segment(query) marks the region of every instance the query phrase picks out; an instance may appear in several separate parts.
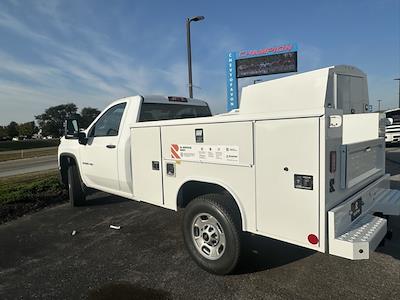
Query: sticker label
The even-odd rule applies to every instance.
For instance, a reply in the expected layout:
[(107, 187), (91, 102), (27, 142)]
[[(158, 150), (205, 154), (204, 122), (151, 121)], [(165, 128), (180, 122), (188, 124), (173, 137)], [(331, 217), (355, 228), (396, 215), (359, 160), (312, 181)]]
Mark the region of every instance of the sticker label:
[(185, 160), (190, 161), (207, 162), (216, 163), (235, 164), (239, 164), (239, 146), (221, 145), (203, 145), (171, 144), (171, 158)]

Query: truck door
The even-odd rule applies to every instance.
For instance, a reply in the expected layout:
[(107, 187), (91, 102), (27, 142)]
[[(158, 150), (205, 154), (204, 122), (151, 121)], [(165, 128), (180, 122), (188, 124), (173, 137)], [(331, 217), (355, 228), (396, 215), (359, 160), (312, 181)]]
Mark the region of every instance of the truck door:
[(163, 193), (162, 172), (161, 149), (161, 142), (160, 127), (144, 127), (142, 128), (131, 128), (131, 149), (133, 177), (133, 189), (135, 199), (157, 205), (163, 205)]
[(120, 103), (113, 106), (106, 111), (91, 128), (88, 133), (88, 141), (87, 145), (82, 145), (80, 150), (81, 158), (81, 166), (82, 174), (89, 186), (103, 190), (103, 188), (113, 190), (119, 190), (118, 166), (117, 162), (118, 156), (117, 150), (119, 138), (119, 129), (122, 117), (125, 109), (126, 103)]

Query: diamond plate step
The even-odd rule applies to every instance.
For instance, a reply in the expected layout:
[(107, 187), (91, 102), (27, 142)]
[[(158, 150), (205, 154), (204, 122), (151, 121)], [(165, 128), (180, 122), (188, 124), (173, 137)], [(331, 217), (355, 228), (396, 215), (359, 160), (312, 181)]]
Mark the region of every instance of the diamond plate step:
[(336, 238), (339, 240), (346, 241), (352, 243), (366, 242), (370, 242), (375, 233), (379, 231), (386, 221), (386, 220), (382, 218), (370, 215), (366, 215), (355, 222), (354, 222), (347, 232)]
[(384, 237), (387, 231), (387, 220), (385, 219), (368, 214), (361, 217), (350, 225), (351, 226), (343, 233), (339, 236), (333, 239), (330, 239), (330, 253), (343, 257), (356, 260), (359, 259), (368, 259), (370, 251), (374, 251)]

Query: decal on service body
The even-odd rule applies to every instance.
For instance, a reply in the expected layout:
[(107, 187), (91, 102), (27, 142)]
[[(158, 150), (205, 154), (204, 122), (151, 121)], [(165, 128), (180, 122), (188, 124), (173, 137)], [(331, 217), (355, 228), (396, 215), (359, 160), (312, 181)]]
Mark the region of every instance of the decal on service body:
[(223, 145), (201, 145), (175, 144), (171, 144), (171, 158), (175, 159), (179, 159), (189, 161), (207, 162), (214, 163), (221, 163), (230, 164), (228, 163), (239, 164), (239, 146)]
[(171, 154), (171, 158), (176, 159), (181, 159), (180, 155), (179, 154), (179, 146), (176, 144), (171, 144), (171, 149), (170, 147)]

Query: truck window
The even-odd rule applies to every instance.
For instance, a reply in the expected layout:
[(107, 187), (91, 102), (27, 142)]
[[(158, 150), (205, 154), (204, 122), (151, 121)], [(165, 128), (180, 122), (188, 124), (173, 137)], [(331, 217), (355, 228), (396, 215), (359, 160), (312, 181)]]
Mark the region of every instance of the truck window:
[(90, 131), (89, 135), (90, 137), (113, 136), (118, 136), (118, 133), (121, 120), (126, 104), (127, 103), (121, 103), (112, 107), (105, 112), (95, 124)]
[(161, 120), (178, 119), (189, 118), (204, 117), (211, 116), (211, 112), (208, 106), (187, 105), (183, 104), (173, 104), (151, 103), (143, 103), (141, 107), (139, 122), (156, 121)]

